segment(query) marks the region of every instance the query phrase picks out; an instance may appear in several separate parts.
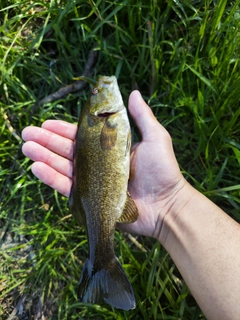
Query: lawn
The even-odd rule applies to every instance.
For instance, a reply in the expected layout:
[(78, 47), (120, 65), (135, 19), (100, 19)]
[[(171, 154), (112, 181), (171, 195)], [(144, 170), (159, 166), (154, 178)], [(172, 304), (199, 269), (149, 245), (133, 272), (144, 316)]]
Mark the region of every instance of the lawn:
[[(74, 92), (72, 84), (80, 84), (75, 79), (84, 74), (96, 79), (100, 75), (116, 75), (126, 106), (131, 90), (139, 89), (159, 121), (165, 126), (172, 136), (175, 153), (183, 174), (192, 185), (212, 200), (236, 220), (240, 222), (240, 49), (240, 0), (231, 1), (223, 0), (124, 0), (120, 1), (48, 0), (2, 0), (0, 6), (0, 228), (0, 319), (6, 320), (49, 319), (177, 319), (206, 319), (202, 313), (170, 257), (163, 247), (153, 239), (116, 232), (115, 241), (116, 252), (128, 275), (136, 296), (137, 308), (128, 312), (115, 309), (106, 305), (86, 305), (78, 302), (76, 291), (82, 267), (87, 255), (86, 233), (69, 214), (68, 199), (41, 183), (31, 172), (31, 161), (22, 155), (21, 129), (29, 125), (40, 126), (46, 119), (60, 119), (76, 123), (88, 94), (88, 86)], [(133, 140), (141, 139), (136, 127), (131, 120)]]

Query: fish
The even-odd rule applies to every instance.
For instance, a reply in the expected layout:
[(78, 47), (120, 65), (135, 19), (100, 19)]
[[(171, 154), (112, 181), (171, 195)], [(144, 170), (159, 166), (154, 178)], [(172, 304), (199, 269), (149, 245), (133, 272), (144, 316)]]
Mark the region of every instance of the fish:
[(131, 133), (129, 120), (118, 85), (116, 76), (102, 76), (96, 81), (86, 78), (80, 78), (91, 84), (91, 93), (80, 115), (73, 154), (73, 182), (69, 201), (70, 211), (80, 225), (86, 226), (88, 242), (88, 257), (84, 265), (78, 287), (78, 298), (82, 303), (99, 304), (105, 303), (119, 309), (130, 310), (136, 307), (135, 296), (129, 280), (121, 264), (114, 251), (114, 235), (116, 223), (134, 223), (138, 217), (138, 210), (128, 190), (128, 183), (130, 168)]

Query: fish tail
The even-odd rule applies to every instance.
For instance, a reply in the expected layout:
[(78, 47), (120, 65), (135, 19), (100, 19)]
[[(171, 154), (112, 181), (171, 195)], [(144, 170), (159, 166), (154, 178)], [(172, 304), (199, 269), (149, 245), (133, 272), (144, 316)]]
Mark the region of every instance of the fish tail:
[(127, 310), (134, 309), (136, 305), (135, 299), (132, 287), (123, 268), (122, 267), (117, 257), (114, 257), (111, 262), (102, 268), (98, 270), (94, 270), (94, 266), (89, 259), (85, 262), (78, 288), (78, 294), (79, 300), (85, 303), (100, 304), (104, 302), (110, 305), (119, 309)]

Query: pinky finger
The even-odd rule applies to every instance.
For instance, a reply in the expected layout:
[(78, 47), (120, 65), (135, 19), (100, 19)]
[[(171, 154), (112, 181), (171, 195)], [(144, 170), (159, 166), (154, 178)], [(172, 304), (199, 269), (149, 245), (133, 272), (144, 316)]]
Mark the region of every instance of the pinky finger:
[(34, 175), (44, 183), (49, 186), (56, 190), (62, 194), (68, 197), (70, 193), (72, 183), (72, 179), (71, 179), (64, 175), (58, 172), (51, 167), (46, 164), (42, 162), (34, 162), (31, 168), (32, 171)]

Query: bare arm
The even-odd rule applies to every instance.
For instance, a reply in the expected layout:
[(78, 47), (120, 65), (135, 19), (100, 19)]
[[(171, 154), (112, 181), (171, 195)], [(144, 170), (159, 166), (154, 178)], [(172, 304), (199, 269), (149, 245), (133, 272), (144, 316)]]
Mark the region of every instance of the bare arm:
[[(208, 319), (240, 320), (240, 279), (239, 275), (240, 265), (240, 226), (213, 203), (188, 184), (181, 174), (173, 150), (170, 135), (158, 122), (150, 109), (142, 99), (139, 93), (135, 91), (131, 95), (129, 101), (129, 110), (140, 130), (142, 135), (142, 141), (134, 146), (131, 158), (131, 176), (129, 182), (129, 190), (139, 210), (139, 218), (135, 223), (119, 227), (127, 231), (153, 237), (159, 240), (170, 254), (184, 278), (196, 300)], [(72, 162), (72, 150), (77, 126), (61, 121), (49, 121), (45, 122), (41, 128), (29, 127), (23, 130), (23, 139), (27, 141), (23, 147), (24, 154), (36, 162), (32, 166), (33, 173), (45, 183), (67, 196), (69, 195), (71, 184)]]
[(172, 206), (170, 210), (166, 212), (163, 225), (157, 237), (170, 254), (196, 300), (204, 313), (208, 319), (225, 320), (229, 320), (240, 319), (240, 305), (239, 301), (240, 295), (240, 229), (239, 225), (217, 206), (187, 183), (186, 183), (171, 204)]

